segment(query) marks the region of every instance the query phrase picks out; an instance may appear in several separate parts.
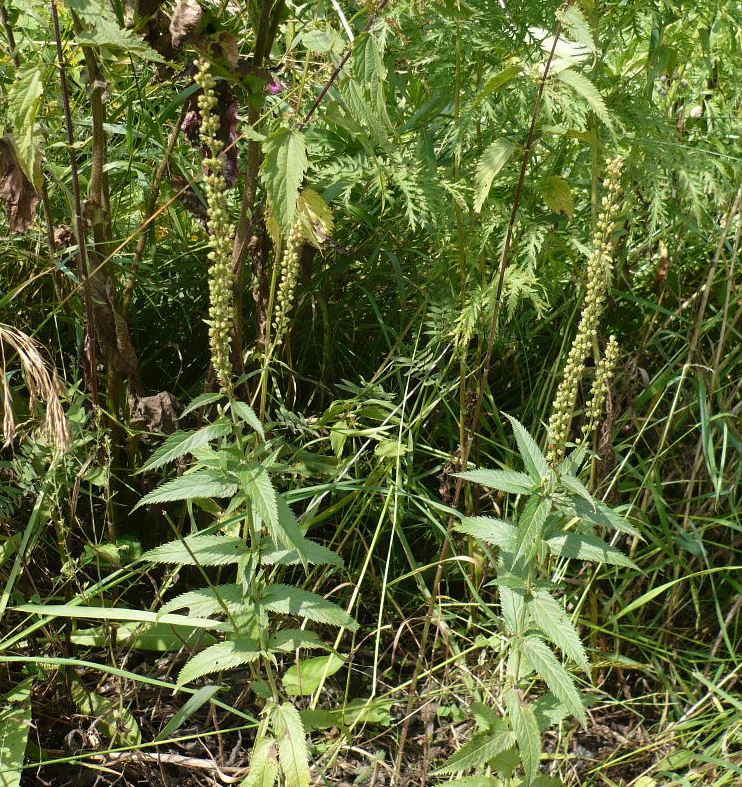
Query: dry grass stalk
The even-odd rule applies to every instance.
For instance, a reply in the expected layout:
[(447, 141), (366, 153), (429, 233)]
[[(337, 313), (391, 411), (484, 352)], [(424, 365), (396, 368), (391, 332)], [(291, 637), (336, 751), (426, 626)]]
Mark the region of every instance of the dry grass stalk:
[[(19, 360), (24, 379), (30, 395), (30, 405), (32, 412), (38, 399), (46, 401), (46, 408), (43, 432), (54, 447), (63, 452), (69, 447), (71, 440), (70, 428), (61, 403), (62, 386), (54, 370), (48, 368), (41, 353), (41, 348), (35, 340), (16, 328), (0, 323), (0, 384), (2, 388), (2, 407), (3, 411), (2, 426), (4, 438), (4, 448), (12, 442), (16, 434), (16, 423), (11, 392), (7, 376), (7, 366), (15, 352)], [(6, 353), (6, 345), (12, 351)]]

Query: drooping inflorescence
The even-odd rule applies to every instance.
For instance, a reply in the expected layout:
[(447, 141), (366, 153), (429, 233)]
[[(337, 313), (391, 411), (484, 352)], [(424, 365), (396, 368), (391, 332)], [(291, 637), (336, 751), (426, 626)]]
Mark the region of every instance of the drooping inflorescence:
[[(589, 354), (597, 334), (598, 326), (611, 276), (612, 262), (611, 239), (620, 207), (619, 202), (621, 166), (621, 159), (613, 159), (608, 163), (605, 184), (606, 190), (593, 239), (593, 250), (587, 263), (587, 289), (576, 335), (569, 353), (562, 378), (553, 403), (548, 429), (547, 459), (553, 466), (563, 458), (571, 424), (579, 386), (585, 369), (585, 359)], [(605, 366), (601, 376), (600, 367), (592, 392), (588, 421), (593, 422), (592, 413), (597, 405), (599, 415), (605, 393), (602, 386), (607, 386), (607, 372), (610, 366)], [(615, 338), (609, 346), (614, 363), (617, 352)], [(604, 360), (608, 361), (608, 351)]]
[(208, 323), (212, 363), (221, 387), (226, 392), (232, 391), (231, 340), (234, 320), (232, 254), (234, 246), (235, 226), (229, 220), (227, 200), (227, 185), (224, 175), (223, 144), (217, 137), (220, 125), (219, 115), (213, 111), (217, 105), (217, 97), (214, 89), (216, 83), (207, 60), (197, 61), (196, 82), (202, 91), (198, 99), (198, 105), (201, 117), (199, 132), (202, 144), (210, 153), (204, 158), (205, 174), (205, 191), (207, 202), (207, 218), (211, 249), (208, 256), (211, 263), (209, 274), (210, 305)]

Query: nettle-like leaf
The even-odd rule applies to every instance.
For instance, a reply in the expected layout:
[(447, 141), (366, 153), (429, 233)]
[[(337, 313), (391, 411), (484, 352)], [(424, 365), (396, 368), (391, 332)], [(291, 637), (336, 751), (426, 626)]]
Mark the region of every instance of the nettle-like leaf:
[(152, 455), (137, 472), (142, 473), (154, 470), (179, 458), (192, 453), (206, 445), (211, 441), (228, 433), (231, 428), (229, 422), (222, 420), (207, 426), (194, 432), (177, 432), (169, 436), (165, 441)]
[(595, 526), (603, 527), (621, 532), (637, 537), (641, 537), (639, 531), (635, 528), (623, 517), (601, 502), (593, 500), (591, 504), (580, 498), (574, 498), (568, 510), (576, 516)]
[(636, 564), (619, 550), (593, 535), (569, 532), (550, 536), (545, 542), (550, 551), (556, 556), (621, 566), (631, 568), (637, 568)]
[(235, 564), (250, 551), (244, 541), (240, 538), (217, 535), (200, 535), (196, 534), (188, 536), (181, 540), (172, 541), (148, 551), (144, 554), (143, 559), (155, 563), (210, 566)]
[(585, 706), (572, 678), (556, 657), (549, 647), (538, 637), (528, 636), (523, 639), (523, 649), (533, 667), (544, 680), (550, 690), (574, 717), (578, 719), (582, 725), (586, 727), (586, 719)]
[(517, 529), (511, 524), (503, 520), (489, 517), (478, 516), (464, 518), (461, 523), (453, 528), (458, 532), (470, 535), (486, 543), (510, 552), (514, 549), (517, 537)]
[(293, 629), (283, 629), (277, 632), (270, 637), (268, 646), (270, 651), (287, 652), (295, 651), (300, 648), (315, 649), (329, 649), (328, 645), (322, 641), (320, 637), (316, 632), (308, 630), (292, 628)]
[[(169, 613), (175, 610), (188, 609), (190, 615), (198, 617), (206, 617), (224, 612), (225, 607), (231, 612), (237, 612), (244, 606), (243, 593), (241, 587), (235, 584), (223, 584), (208, 588), (202, 588), (180, 594), (164, 604), (160, 611), (164, 613)], [(223, 541), (224, 536), (217, 537)]]
[(518, 520), (517, 533), (515, 547), (513, 551), (512, 566), (518, 565), (519, 561), (529, 556), (537, 542), (540, 538), (547, 518), (551, 509), (551, 502), (547, 499), (535, 496), (529, 499)]
[(259, 644), (251, 639), (236, 639), (222, 642), (207, 648), (189, 660), (180, 671), (178, 678), (178, 687), (205, 675), (230, 669), (256, 661), (261, 656)]
[(277, 496), (269, 476), (264, 466), (259, 464), (254, 464), (249, 467), (236, 473), (243, 493), (248, 497), (257, 513), (270, 534), (275, 536), (274, 531), (278, 524), (279, 517), (278, 513)]
[(477, 167), (475, 181), (474, 211), (479, 213), (489, 193), (493, 180), (505, 165), (516, 147), (506, 139), (499, 139), (492, 143), (483, 153)]
[(511, 689), (505, 693), (505, 703), (518, 747), (525, 772), (527, 781), (530, 782), (538, 772), (541, 754), (541, 738), (533, 708), (529, 705), (523, 702), (517, 690)]
[(516, 741), (514, 733), (510, 731), (499, 731), (494, 733), (481, 733), (477, 734), (445, 763), (446, 764), (436, 771), (436, 775), (440, 775), (480, 767), (487, 764), (498, 755), (514, 746)]
[(570, 658), (589, 674), (589, 662), (578, 633), (572, 622), (568, 619), (561, 605), (547, 592), (543, 590), (532, 592), (531, 597), (526, 600), (526, 606), (532, 621), (543, 633), (546, 637), (556, 645)]
[(529, 495), (534, 493), (536, 485), (533, 479), (528, 475), (522, 472), (481, 469), (470, 470), (454, 474), (456, 476), (485, 487), (508, 493)]
[(556, 726), (568, 716), (569, 712), (553, 693), (548, 693), (538, 698), (534, 704), (534, 712), (540, 731), (543, 732), (547, 729)]
[(278, 747), (276, 739), (271, 736), (265, 736), (256, 742), (253, 748), (248, 775), (241, 783), (241, 787), (273, 787), (277, 779), (279, 770), (278, 759)]
[(300, 187), (308, 166), (305, 140), (301, 133), (285, 128), (281, 128), (267, 138), (263, 144), (264, 159), (261, 168), (261, 176), (270, 201), (272, 210), (284, 233), (288, 232), (294, 220)]
[(293, 615), (304, 619), (339, 627), (346, 628), (351, 631), (356, 631), (359, 624), (348, 612), (336, 604), (316, 594), (298, 587), (280, 584), (273, 584), (268, 587), (262, 599), (263, 606), (268, 610), (275, 613), (287, 615)]
[(137, 503), (134, 509), (147, 505), (204, 498), (218, 498), (233, 497), (238, 489), (237, 484), (232, 482), (219, 472), (209, 469), (201, 469), (176, 478), (160, 486), (148, 494)]
[(527, 472), (535, 481), (539, 481), (549, 474), (549, 469), (548, 462), (535, 441), (529, 433), (518, 420), (509, 415), (506, 415), (512, 426), (520, 454), (524, 462)]
[(41, 189), (42, 182), (40, 138), (36, 128), (37, 117), (44, 91), (42, 69), (40, 65), (31, 65), (20, 70), (7, 93), (7, 116), (13, 127), (13, 136), (17, 158), (22, 169), (37, 191)]
[(241, 420), (248, 425), (259, 435), (262, 440), (265, 440), (265, 434), (263, 426), (255, 411), (246, 403), (241, 401), (235, 401), (230, 404), (234, 411)]
[(271, 715), (271, 726), (278, 742), (280, 764), (284, 777), (285, 787), (309, 787), (310, 779), (307, 742), (301, 718), (298, 711), (292, 704), (287, 702), (275, 707)]
[(128, 55), (134, 58), (148, 60), (156, 62), (163, 62), (163, 58), (141, 38), (131, 31), (120, 28), (117, 20), (110, 7), (98, 0), (66, 0), (67, 6), (81, 19), (88, 24), (90, 28), (78, 34), (77, 39), (82, 45), (92, 45), (119, 55)]

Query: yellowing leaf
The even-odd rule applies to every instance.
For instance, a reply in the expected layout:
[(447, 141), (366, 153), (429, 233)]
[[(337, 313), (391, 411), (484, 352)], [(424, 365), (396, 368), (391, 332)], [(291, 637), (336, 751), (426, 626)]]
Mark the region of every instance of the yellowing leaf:
[(562, 178), (558, 176), (551, 176), (544, 179), (541, 184), (541, 190), (544, 201), (548, 207), (556, 213), (564, 213), (571, 219), (574, 214), (574, 204), (570, 188), (566, 181)]

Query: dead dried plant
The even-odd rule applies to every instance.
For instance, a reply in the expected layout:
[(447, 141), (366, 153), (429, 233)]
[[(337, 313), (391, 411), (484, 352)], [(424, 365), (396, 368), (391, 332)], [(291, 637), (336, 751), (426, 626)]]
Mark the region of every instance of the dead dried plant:
[(42, 399), (46, 404), (43, 427), (43, 433), (52, 445), (62, 453), (70, 446), (71, 437), (69, 424), (64, 412), (61, 400), (63, 389), (56, 372), (47, 365), (43, 357), (40, 346), (35, 340), (20, 330), (6, 324), (0, 323), (0, 385), (2, 385), (2, 427), (4, 438), (4, 447), (9, 445), (16, 436), (16, 419), (7, 371), (13, 357), (17, 356), (29, 395), (31, 413), (35, 412), (38, 401)]

